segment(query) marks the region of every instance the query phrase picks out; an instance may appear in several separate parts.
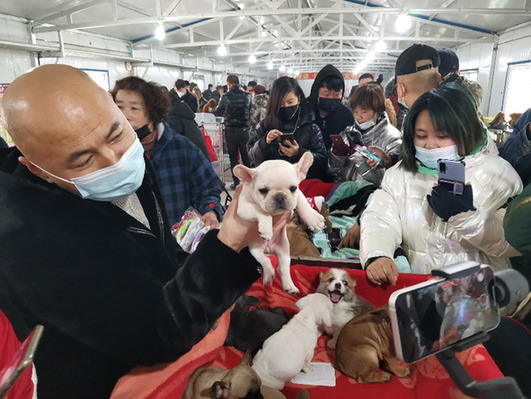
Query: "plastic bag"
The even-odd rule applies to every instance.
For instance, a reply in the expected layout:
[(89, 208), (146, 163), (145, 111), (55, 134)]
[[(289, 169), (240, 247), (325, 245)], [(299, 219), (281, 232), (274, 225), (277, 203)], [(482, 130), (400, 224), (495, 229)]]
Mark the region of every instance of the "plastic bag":
[(175, 224), (172, 228), (171, 231), (177, 242), (181, 246), (183, 250), (189, 253), (194, 252), (203, 235), (211, 229), (207, 226), (205, 227), (202, 217), (193, 207), (189, 207), (184, 214), (180, 222)]

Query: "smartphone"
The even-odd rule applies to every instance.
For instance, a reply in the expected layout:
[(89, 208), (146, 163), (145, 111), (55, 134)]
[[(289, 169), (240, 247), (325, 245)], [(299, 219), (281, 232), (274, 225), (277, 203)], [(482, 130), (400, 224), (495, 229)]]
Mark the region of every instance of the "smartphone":
[(44, 327), (41, 325), (37, 325), (27, 338), (24, 341), (19, 349), (14, 355), (8, 368), (0, 373), (0, 398), (3, 398), (14, 385), (18, 379), (28, 367), (32, 364), (36, 350), (38, 346)]
[(407, 363), (412, 363), (451, 347), (460, 341), (482, 332), (490, 331), (498, 326), (500, 319), (498, 306), (494, 295), (493, 286), (494, 272), (489, 266), (482, 265), (477, 272), (452, 280), (437, 278), (409, 287), (395, 291), (389, 299), (389, 305), (395, 350), (398, 358)]
[(462, 161), (456, 161), (441, 159), (437, 160), (438, 180), (438, 184), (445, 186), (448, 191), (455, 195), (462, 195), (464, 191), (465, 181), (465, 163)]
[(365, 147), (359, 146), (361, 145), (356, 145), (355, 148), (355, 150), (359, 152), (360, 154), (366, 158), (375, 160), (379, 166), (381, 163), (381, 159), (373, 154)]
[(295, 140), (294, 135), (294, 133), (282, 133), (282, 135), (280, 137), (281, 142), (288, 141), (292, 142), (292, 144)]

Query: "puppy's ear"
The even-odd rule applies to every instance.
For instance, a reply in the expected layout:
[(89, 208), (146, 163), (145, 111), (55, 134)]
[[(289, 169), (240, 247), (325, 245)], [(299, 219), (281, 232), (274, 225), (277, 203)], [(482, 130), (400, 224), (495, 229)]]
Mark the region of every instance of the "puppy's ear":
[(243, 183), (248, 184), (249, 184), (255, 179), (256, 175), (256, 171), (243, 165), (239, 164), (234, 167), (233, 171), (235, 176), (240, 179)]
[(307, 151), (302, 155), (302, 156), (299, 161), (295, 166), (298, 175), (299, 181), (301, 181), (305, 179), (308, 171), (310, 167), (313, 163), (314, 158), (311, 152)]
[(214, 394), (216, 399), (224, 399), (229, 397), (230, 391), (230, 383), (227, 384), (226, 382), (222, 381), (217, 381), (212, 385), (211, 389)]

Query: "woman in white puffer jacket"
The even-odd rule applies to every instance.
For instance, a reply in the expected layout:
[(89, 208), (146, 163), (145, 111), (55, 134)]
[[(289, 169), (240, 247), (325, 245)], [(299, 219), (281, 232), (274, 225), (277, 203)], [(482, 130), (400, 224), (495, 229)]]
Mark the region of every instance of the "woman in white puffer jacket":
[[(508, 257), (520, 255), (503, 237), (503, 219), (507, 201), (522, 192), (522, 182), (510, 164), (498, 156), (497, 148), (487, 135), (486, 130), (477, 117), (477, 112), (473, 101), (466, 92), (456, 86), (446, 85), (423, 94), (415, 103), (406, 116), (403, 140), (403, 160), (387, 171), (382, 182), (382, 188), (373, 194), (361, 219), (360, 257), (367, 270), (367, 278), (377, 284), (388, 283), (395, 284), (399, 271), (392, 260), (395, 251), (400, 245), (405, 252), (413, 273), (429, 273), (434, 269), (460, 261), (471, 260), (491, 265), (495, 270), (510, 267)], [(467, 184), (463, 195), (453, 195), (442, 186), (437, 186), (437, 159), (462, 160), (466, 163), (465, 173)]]

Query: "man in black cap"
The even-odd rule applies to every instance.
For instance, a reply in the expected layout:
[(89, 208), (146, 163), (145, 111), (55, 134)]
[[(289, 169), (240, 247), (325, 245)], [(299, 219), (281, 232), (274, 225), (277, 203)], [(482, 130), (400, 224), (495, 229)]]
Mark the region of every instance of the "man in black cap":
[(438, 87), (441, 81), (439, 70), (440, 59), (437, 50), (430, 46), (422, 44), (414, 44), (402, 52), (399, 57), (396, 64), (397, 92), (400, 101), (409, 107), (424, 93), (429, 90)]
[(456, 53), (449, 49), (443, 48), (445, 49), (438, 50), (439, 57), (440, 59), (439, 72), (443, 81), (450, 77), (453, 73), (458, 76), (460, 75), (459, 66), (459, 60)]

